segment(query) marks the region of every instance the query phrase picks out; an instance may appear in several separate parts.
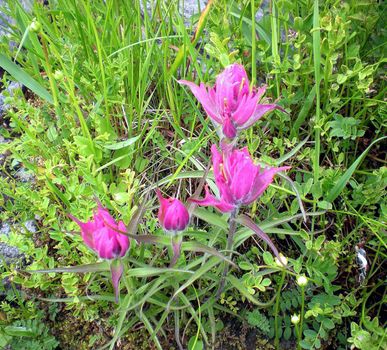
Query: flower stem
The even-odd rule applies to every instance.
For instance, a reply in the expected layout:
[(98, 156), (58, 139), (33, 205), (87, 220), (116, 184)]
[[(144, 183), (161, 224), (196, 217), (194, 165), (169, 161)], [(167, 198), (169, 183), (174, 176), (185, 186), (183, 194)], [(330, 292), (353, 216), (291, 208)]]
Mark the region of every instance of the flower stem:
[[(238, 211), (238, 209), (234, 209), (236, 210), (232, 211), (229, 220), (229, 228), (227, 242), (226, 250), (229, 252), (229, 259), (232, 260), (232, 249), (233, 245), (234, 235), (235, 234), (237, 225), (236, 218)], [(223, 291), (225, 286), (225, 279), (229, 269), (229, 265), (226, 261), (225, 263), (220, 283), (216, 296), (216, 299), (220, 299), (219, 298)]]
[(300, 350), (301, 348), (301, 344), (300, 344), (302, 337), (303, 326), (304, 314), (305, 295), (305, 287), (303, 286), (301, 286), (301, 307), (300, 322), (298, 332), (297, 350)]
[(279, 349), (279, 337), (278, 320), (279, 306), (280, 302), (281, 292), (284, 282), (285, 278), (285, 269), (282, 270), (282, 271), (280, 283), (277, 291), (275, 307), (274, 314), (275, 312), (275, 339), (274, 344), (276, 349)]

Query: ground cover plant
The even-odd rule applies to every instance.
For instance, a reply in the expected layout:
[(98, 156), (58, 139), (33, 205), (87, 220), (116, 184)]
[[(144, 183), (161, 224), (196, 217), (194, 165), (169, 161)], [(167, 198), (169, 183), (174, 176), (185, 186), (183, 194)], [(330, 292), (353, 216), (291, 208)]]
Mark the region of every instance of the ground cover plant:
[[(1, 234), (1, 264), (0, 343), (3, 348), (22, 349), (386, 349), (385, 321), (386, 193), (385, 84), (385, 4), (372, 1), (243, 1), (213, 0), (187, 17), (182, 1), (75, 1), (55, 0), (26, 7), (17, 1), (5, 1), (0, 13), (6, 23), (0, 45), (1, 88), (0, 111), (0, 206)], [(10, 248), (18, 251), (10, 257)]]

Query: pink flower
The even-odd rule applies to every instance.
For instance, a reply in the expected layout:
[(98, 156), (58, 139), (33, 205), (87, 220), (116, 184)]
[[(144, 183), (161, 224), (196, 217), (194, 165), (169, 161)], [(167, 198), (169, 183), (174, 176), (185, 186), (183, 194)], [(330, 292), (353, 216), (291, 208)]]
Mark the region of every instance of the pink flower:
[(191, 82), (184, 80), (178, 82), (189, 87), (194, 95), (199, 101), (208, 115), (217, 125), (221, 125), (223, 133), (227, 138), (232, 139), (236, 137), (239, 130), (244, 130), (251, 126), (266, 113), (275, 109), (283, 109), (275, 104), (258, 104), (265, 91), (266, 87), (254, 88), (251, 91), (249, 87), (249, 81), (245, 70), (243, 66), (238, 64), (232, 64), (225, 68), (223, 72), (217, 76), (216, 82), (213, 87), (207, 87), (201, 82), (199, 86)]
[(96, 213), (94, 213), (94, 220), (91, 220), (85, 223), (70, 215), (70, 218), (80, 226), (81, 230), (81, 235), (85, 244), (97, 253), (101, 259), (113, 259), (124, 256), (129, 248), (130, 244), (129, 238), (125, 235), (118, 232), (119, 231), (125, 232), (126, 230), (125, 224), (121, 221), (117, 223), (109, 213), (107, 209), (102, 207), (101, 203), (98, 203), (98, 208)]
[(216, 145), (212, 145), (211, 149), (212, 153), (212, 158), (215, 181), (220, 193), (220, 199), (213, 196), (206, 187), (206, 194), (204, 199), (192, 201), (200, 205), (207, 206), (214, 206), (223, 212), (231, 212), (243, 205), (249, 205), (257, 199), (273, 181), (274, 175), (278, 172), (290, 169), (290, 167), (271, 168), (267, 168), (262, 171), (260, 166), (254, 164), (252, 159), (246, 147), (241, 150), (234, 150), (228, 149), (222, 153), (218, 151)]
[(173, 198), (163, 198), (160, 191), (157, 188), (156, 192), (160, 203), (160, 207), (158, 215), (159, 220), (161, 225), (165, 231), (172, 232), (176, 232), (185, 230), (189, 223), (190, 218), (188, 211), (184, 205), (180, 200)]

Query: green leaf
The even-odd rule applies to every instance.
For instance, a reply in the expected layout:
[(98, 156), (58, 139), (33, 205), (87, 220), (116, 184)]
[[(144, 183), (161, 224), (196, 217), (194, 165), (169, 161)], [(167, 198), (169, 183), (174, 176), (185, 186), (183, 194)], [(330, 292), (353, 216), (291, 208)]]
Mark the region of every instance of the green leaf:
[(253, 267), (249, 262), (245, 261), (242, 261), (238, 263), (239, 268), (245, 271), (250, 271), (254, 268)]
[(328, 318), (324, 318), (323, 322), (322, 323), (325, 328), (329, 330), (331, 330), (335, 328), (334, 322), (330, 319)]
[(316, 250), (320, 250), (324, 241), (325, 241), (325, 235), (321, 235), (319, 236), (318, 236), (314, 243), (314, 247)]
[(238, 279), (232, 275), (228, 273), (227, 278), (227, 279), (233, 286), (235, 288), (247, 299), (254, 304), (260, 307), (261, 307), (265, 308), (269, 306), (274, 302), (275, 298), (275, 296), (268, 302), (267, 303), (263, 303), (258, 300), (252, 295), (249, 292), (249, 291), (243, 283)]
[(53, 99), (49, 92), (39, 83), (21, 68), (2, 54), (0, 54), (0, 66), (5, 70), (17, 81), (24, 85), (28, 88), (34, 93), (43, 99), (52, 104), (53, 104)]
[(193, 274), (193, 271), (179, 269), (163, 268), (145, 267), (141, 267), (143, 268), (137, 268), (129, 269), (125, 274), (125, 276), (136, 277), (141, 277), (158, 276), (162, 274), (163, 273), (186, 273)]
[(124, 141), (119, 142), (112, 144), (104, 144), (103, 147), (110, 150), (116, 150), (124, 148), (133, 144), (138, 140), (141, 135), (137, 135), (137, 136), (131, 138)]
[(287, 160), (294, 156), (306, 143), (309, 139), (309, 136), (308, 136), (289, 152), (281, 157), (275, 160), (275, 165), (278, 166), (285, 162)]
[(327, 209), (332, 209), (332, 204), (330, 202), (326, 201), (319, 201), (317, 204), (318, 207), (322, 209), (329, 210)]
[(237, 267), (235, 263), (234, 263), (222, 254), (215, 249), (207, 246), (198, 242), (192, 241), (188, 241), (190, 242), (183, 242), (182, 245), (182, 250), (184, 251), (188, 251), (201, 252), (216, 256), (220, 258), (225, 261), (231, 265), (235, 267)]
[(192, 336), (189, 341), (188, 344), (188, 350), (202, 350), (204, 349), (204, 345), (203, 341), (199, 340), (197, 340), (197, 336)]
[(352, 176), (354, 172), (361, 163), (373, 145), (387, 138), (387, 136), (386, 136), (379, 138), (371, 143), (356, 160), (347, 170), (340, 178), (333, 188), (331, 189), (325, 199), (327, 201), (332, 203), (341, 193), (349, 181)]
[(220, 262), (220, 260), (216, 257), (212, 257), (207, 261), (197, 270), (195, 272), (184, 284), (180, 286), (180, 288), (175, 292), (173, 296), (170, 300), (168, 304), (168, 306), (169, 306), (176, 296), (193, 283), (205, 274)]
[(65, 196), (56, 186), (47, 176), (45, 176), (46, 180), (47, 187), (51, 190), (56, 197), (68, 207), (66, 208), (70, 208), (70, 203), (69, 201)]
[(297, 135), (301, 126), (304, 122), (308, 115), (313, 105), (316, 93), (316, 85), (314, 85), (304, 102), (295, 122), (294, 123), (291, 131), (290, 138), (291, 139)]
[(266, 265), (270, 265), (269, 266), (274, 264), (274, 260), (273, 257), (270, 252), (265, 251), (264, 253), (263, 251), (263, 259)]
[(110, 271), (110, 269), (109, 265), (107, 261), (97, 263), (84, 265), (65, 267), (50, 269), (30, 270), (26, 270), (26, 272), (33, 273), (80, 273), (97, 272)]
[(7, 326), (4, 328), (4, 332), (8, 335), (18, 337), (37, 337), (35, 336), (39, 335), (30, 328), (25, 327), (21, 326)]
[(222, 217), (219, 215), (215, 213), (213, 213), (204, 208), (200, 208), (196, 207), (193, 213), (193, 215), (200, 219), (201, 219), (212, 225), (214, 225), (226, 230), (228, 229), (228, 225), (226, 220)]

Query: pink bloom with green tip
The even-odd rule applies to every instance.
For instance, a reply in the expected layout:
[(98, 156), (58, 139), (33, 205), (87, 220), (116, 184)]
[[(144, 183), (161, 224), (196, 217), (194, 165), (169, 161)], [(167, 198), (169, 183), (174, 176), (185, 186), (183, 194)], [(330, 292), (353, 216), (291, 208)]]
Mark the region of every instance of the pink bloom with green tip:
[(94, 214), (93, 219), (85, 223), (70, 215), (68, 216), (79, 225), (81, 229), (81, 235), (86, 245), (97, 253), (101, 259), (113, 259), (123, 257), (130, 247), (130, 242), (128, 236), (120, 233), (126, 231), (125, 225), (122, 221), (116, 222), (107, 209), (102, 207), (101, 203), (98, 203), (98, 209)]
[(175, 198), (166, 198), (162, 197), (161, 193), (157, 188), (156, 192), (160, 203), (160, 208), (158, 214), (159, 221), (164, 230), (168, 232), (172, 232), (176, 233), (185, 230), (189, 223), (190, 217), (188, 211), (184, 205), (181, 201)]
[(243, 205), (248, 205), (255, 201), (265, 190), (272, 182), (276, 173), (290, 169), (290, 167), (266, 168), (262, 170), (259, 165), (255, 165), (247, 149), (248, 148), (229, 150), (223, 152), (219, 152), (216, 145), (212, 145), (211, 149), (214, 175), (216, 184), (219, 190), (220, 198), (217, 198), (210, 193), (208, 187), (205, 188), (206, 194), (204, 199), (199, 200), (191, 199), (193, 202), (203, 206), (214, 206), (222, 212), (231, 212)]
[(126, 232), (125, 224), (121, 221), (117, 223), (106, 208), (102, 207), (102, 203), (98, 202), (98, 208), (93, 216), (94, 220), (91, 220), (85, 223), (71, 215), (68, 216), (79, 225), (81, 229), (81, 235), (86, 245), (98, 254), (100, 258), (106, 259), (110, 260), (110, 266), (112, 282), (115, 293), (115, 300), (118, 304), (119, 296), (119, 285), (123, 270), (123, 265), (121, 259), (127, 252), (130, 246), (129, 237), (119, 232)]
[(259, 103), (266, 90), (265, 87), (254, 88), (250, 89), (249, 82), (246, 72), (243, 66), (238, 64), (232, 64), (225, 68), (223, 72), (219, 74), (213, 87), (208, 87), (202, 83), (198, 86), (192, 82), (180, 79), (179, 83), (188, 86), (194, 95), (199, 101), (208, 115), (216, 124), (221, 126), (223, 134), (231, 140), (237, 136), (238, 131), (246, 129), (250, 127), (266, 113), (275, 109), (284, 110), (276, 104), (261, 104)]

